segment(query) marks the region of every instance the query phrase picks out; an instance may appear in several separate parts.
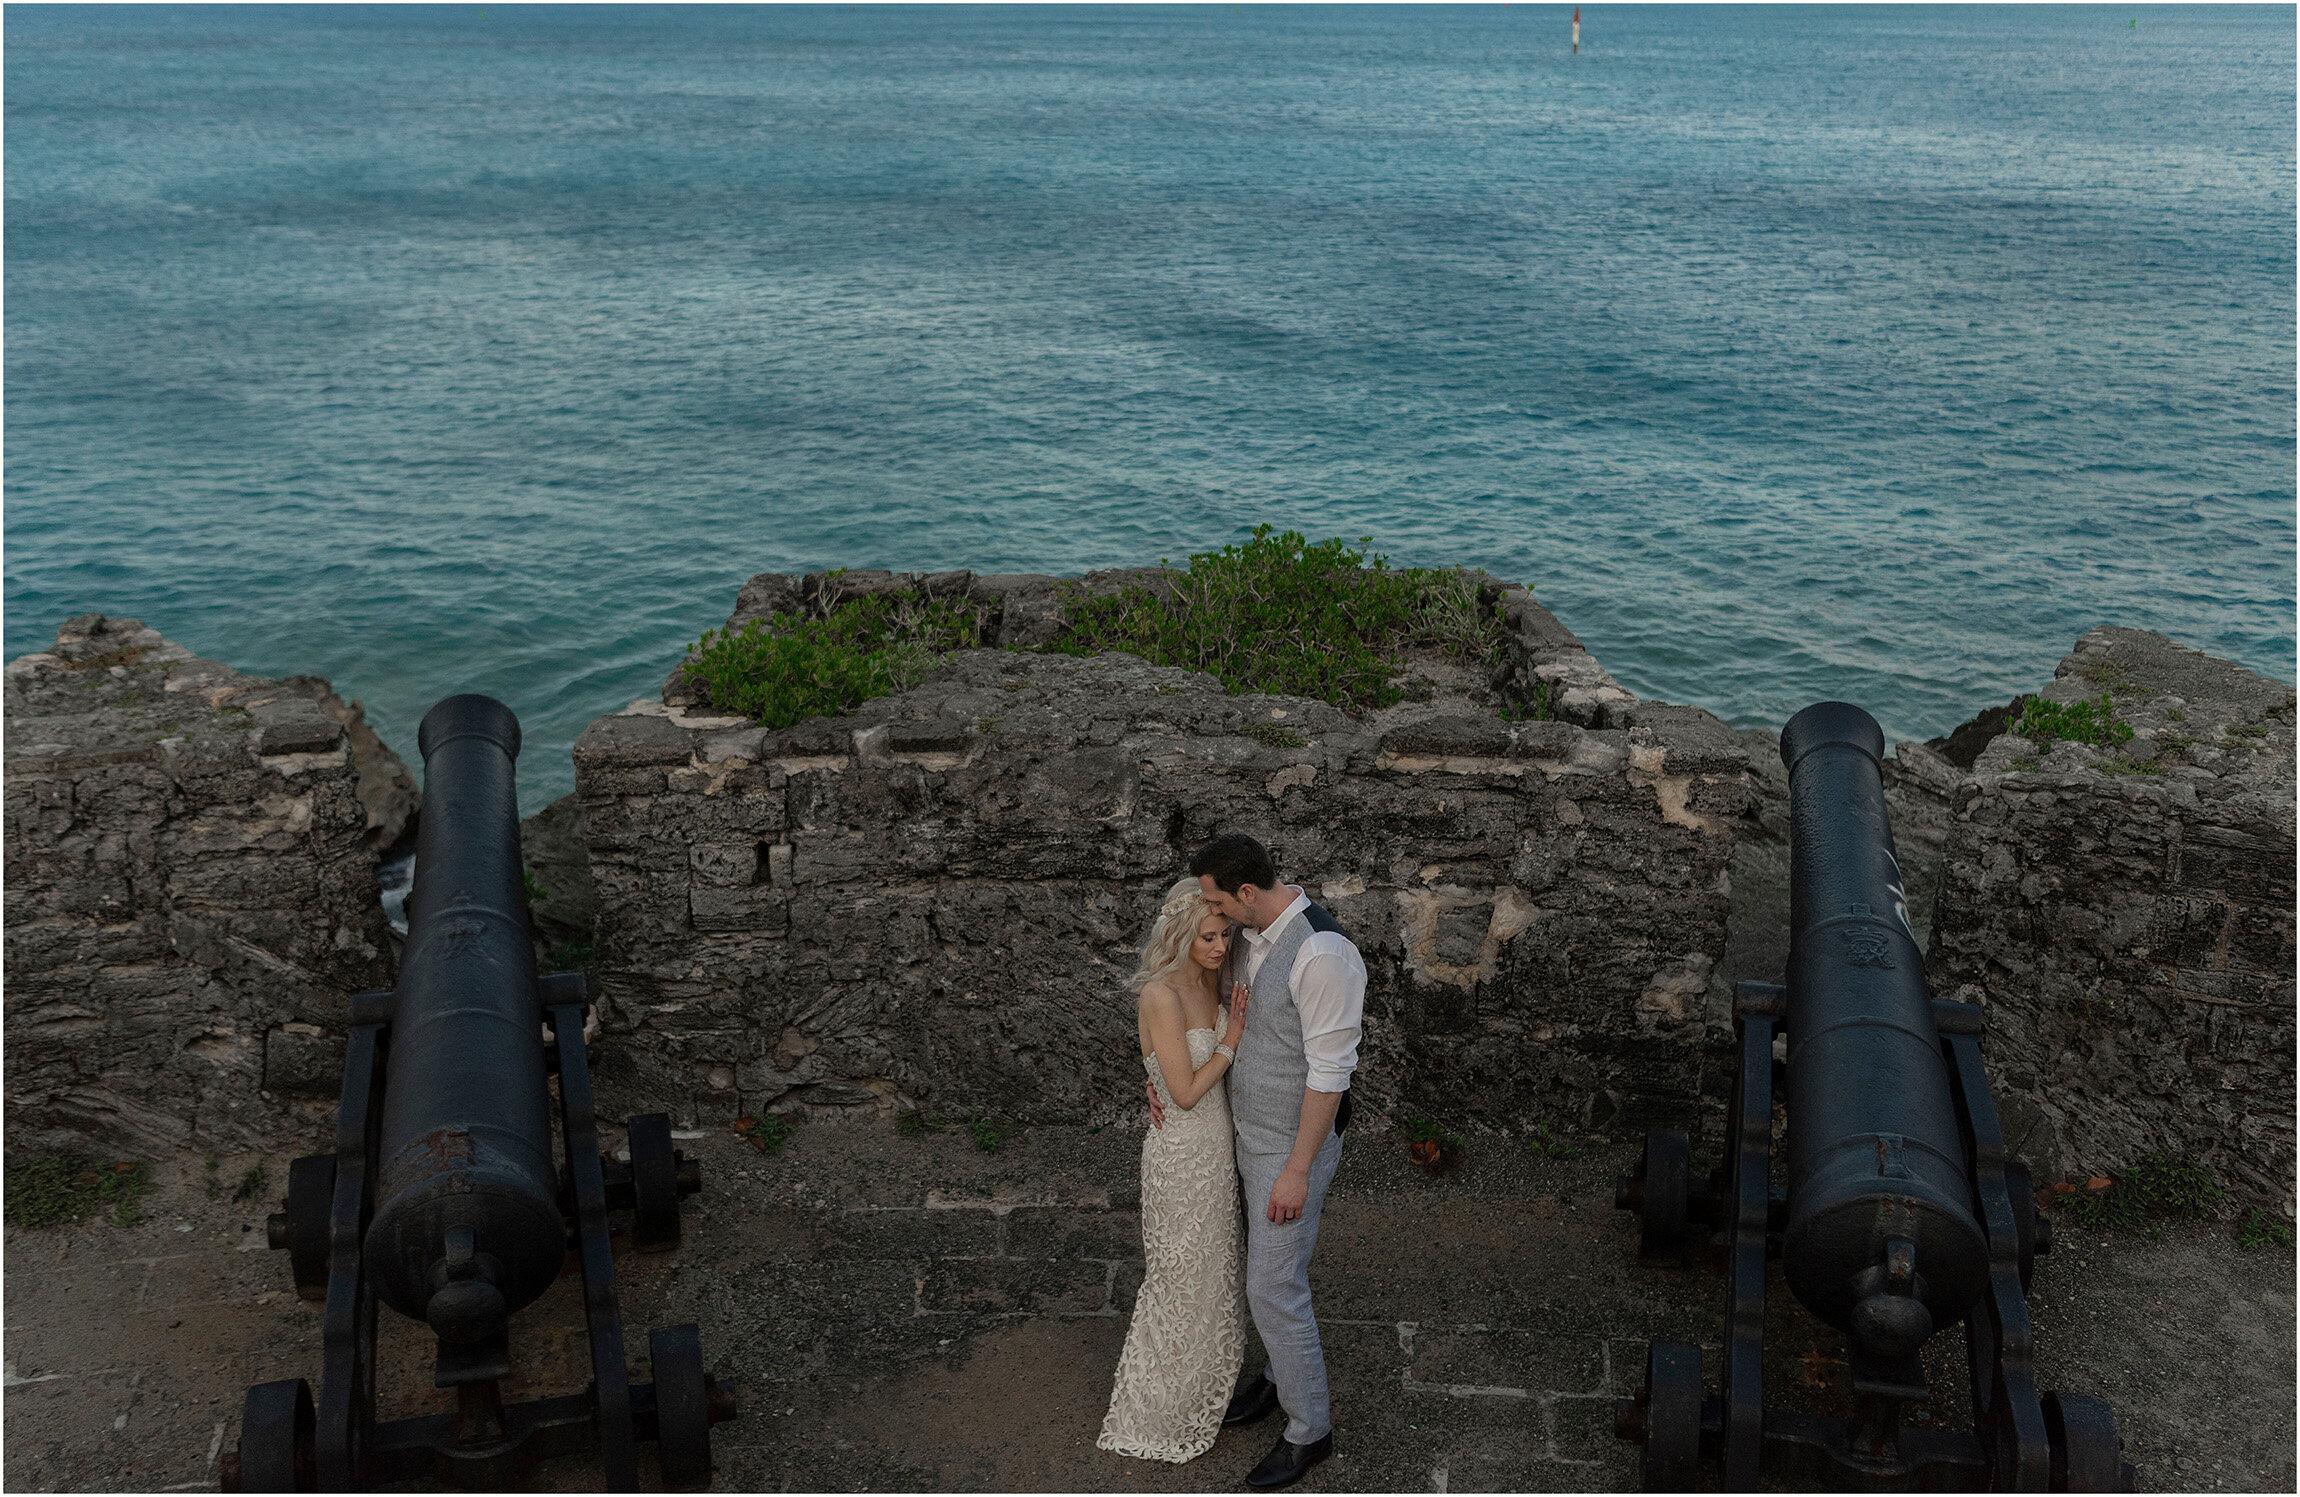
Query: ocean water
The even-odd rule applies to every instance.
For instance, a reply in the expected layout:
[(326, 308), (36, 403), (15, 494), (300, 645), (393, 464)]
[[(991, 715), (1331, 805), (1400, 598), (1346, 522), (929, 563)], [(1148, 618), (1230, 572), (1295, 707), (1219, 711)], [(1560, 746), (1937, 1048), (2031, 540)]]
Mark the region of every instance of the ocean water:
[(2294, 679), (2295, 15), (2289, 8), (1585, 8), (1582, 55), (1568, 54), (1566, 6), (1337, 10), (1225, 6), (1150, 9), (6, 8), (5, 653), (38, 649), (70, 613), (129, 614), (243, 670), (328, 674), (407, 756), (428, 703), (457, 690), (498, 694), (524, 718), (523, 802), (532, 810), (572, 785), (566, 746), (589, 718), (648, 692), (752, 572), (834, 565), (1072, 572), (1216, 548), (1260, 522), (1375, 540), (1398, 563), (1470, 563), (1528, 583), (1632, 689), (1766, 725), (1823, 696), (1866, 704), (1894, 737), (1934, 735), (2036, 683), (2092, 624), (2129, 623)]

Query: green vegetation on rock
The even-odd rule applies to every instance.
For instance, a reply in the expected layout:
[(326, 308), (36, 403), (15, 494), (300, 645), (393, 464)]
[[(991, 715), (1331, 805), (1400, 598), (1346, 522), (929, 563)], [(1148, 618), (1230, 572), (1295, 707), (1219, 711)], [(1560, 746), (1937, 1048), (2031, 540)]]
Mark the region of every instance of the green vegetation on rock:
[(818, 617), (778, 613), (766, 621), (750, 620), (740, 631), (708, 630), (691, 648), (686, 673), (707, 688), (713, 708), (779, 729), (809, 718), (850, 712), (866, 700), (903, 690), (924, 678), (941, 653), (980, 646), (987, 611), (977, 605), (892, 592), (838, 602)]
[(142, 1161), (99, 1161), (70, 1153), (9, 1163), (5, 1170), (5, 1212), (9, 1226), (38, 1229), (77, 1221), (99, 1212), (115, 1227), (131, 1227), (141, 1220), (140, 1199), (151, 1184), (148, 1164)]
[(1011, 1121), (986, 1118), (979, 1114), (970, 1115), (968, 1129), (978, 1150), (988, 1153), (998, 1153), (1008, 1142), (1021, 1136), (1022, 1130), (1019, 1125)]
[(1243, 735), (1272, 749), (1289, 749), (1305, 747), (1308, 741), (1302, 734), (1273, 722), (1254, 722), (1241, 729)]
[(1505, 628), (1480, 602), (1478, 581), (1459, 569), (1390, 569), (1386, 558), (1337, 538), (1311, 544), (1300, 534), (1263, 525), (1247, 541), (1193, 556), (1180, 571), (1161, 564), (1160, 588), (1135, 582), (1110, 595), (1077, 598), (1069, 607), (1069, 629), (1050, 650), (1081, 655), (1123, 650), (1158, 665), (1210, 673), (1232, 692), (1308, 696), (1346, 707), (1381, 708), (1405, 699), (1405, 688), (1396, 682), (1405, 645), (1423, 643), (1484, 665), (1497, 658)]
[[(1382, 708), (1407, 698), (1413, 688), (1399, 680), (1407, 646), (1437, 649), (1485, 669), (1501, 660), (1508, 628), (1482, 600), (1479, 577), (1460, 569), (1391, 569), (1386, 558), (1337, 538), (1317, 543), (1264, 525), (1244, 542), (1192, 556), (1181, 569), (1161, 565), (1157, 585), (1133, 581), (1114, 593), (1068, 597), (1066, 632), (1044, 652), (1084, 656), (1120, 650), (1158, 665), (1207, 672), (1231, 692), (1307, 696), (1352, 709)], [(708, 632), (689, 647), (685, 676), (705, 689), (713, 709), (779, 729), (812, 717), (837, 715), (918, 684), (949, 651), (981, 647), (991, 610), (984, 604), (899, 590), (839, 601), (834, 584), (824, 605)], [(1264, 724), (1246, 730), (1275, 747), (1301, 747), (1298, 734)], [(1545, 694), (1515, 717), (1546, 716)]]
[(589, 970), (595, 961), (595, 946), (589, 943), (559, 943), (550, 947), (546, 954), (544, 965), (546, 970), (556, 972)]
[(2164, 1221), (2196, 1221), (2211, 1215), (2224, 1194), (2211, 1170), (2195, 1161), (2167, 1154), (2150, 1155), (2104, 1190), (2085, 1191), (2063, 1198), (2059, 1210), (2073, 1224), (2091, 1230), (2156, 1234)]
[(1502, 717), (1509, 721), (1528, 721), (1549, 720), (1553, 715), (1551, 705), (1553, 686), (1548, 682), (1535, 682), (1525, 703), (1506, 702), (1501, 710)]
[(2052, 703), (2040, 698), (2031, 698), (2010, 731), (2043, 747), (2059, 739), (2105, 747), (2130, 741), (2134, 735), (2131, 725), (2113, 720), (2113, 704), (2106, 694), (2094, 701), (2069, 704)]
[(1575, 1157), (1577, 1150), (1554, 1136), (1546, 1124), (1537, 1124), (1533, 1133), (1524, 1140), (1527, 1152), (1537, 1157), (1555, 1160), (1566, 1160)]
[(1401, 1129), (1408, 1142), (1413, 1144), (1428, 1143), (1435, 1144), (1444, 1150), (1459, 1150), (1463, 1145), (1462, 1137), (1448, 1130), (1433, 1118), (1416, 1115), (1408, 1118)]
[(2238, 1225), (2235, 1236), (2237, 1246), (2245, 1252), (2271, 1246), (2289, 1249), (2294, 1246), (2294, 1234), (2291, 1226), (2273, 1217), (2263, 1208), (2253, 1207)]
[(754, 1147), (767, 1154), (779, 1154), (784, 1144), (796, 1130), (796, 1124), (788, 1117), (770, 1114), (746, 1120), (746, 1125), (739, 1128), (740, 1135), (752, 1143)]

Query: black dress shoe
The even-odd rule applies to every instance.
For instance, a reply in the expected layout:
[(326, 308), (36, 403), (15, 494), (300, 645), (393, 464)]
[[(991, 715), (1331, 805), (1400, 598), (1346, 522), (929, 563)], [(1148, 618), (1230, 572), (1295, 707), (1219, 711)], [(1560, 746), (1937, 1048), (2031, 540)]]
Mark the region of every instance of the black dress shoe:
[(1256, 1376), (1251, 1383), (1235, 1392), (1228, 1404), (1222, 1422), (1224, 1426), (1249, 1424), (1263, 1420), (1279, 1407), (1279, 1397), (1274, 1382), (1265, 1374)]
[(1247, 1486), (1257, 1490), (1275, 1490), (1289, 1486), (1300, 1479), (1311, 1467), (1332, 1454), (1333, 1437), (1331, 1431), (1309, 1445), (1298, 1445), (1282, 1437), (1269, 1455), (1246, 1478)]

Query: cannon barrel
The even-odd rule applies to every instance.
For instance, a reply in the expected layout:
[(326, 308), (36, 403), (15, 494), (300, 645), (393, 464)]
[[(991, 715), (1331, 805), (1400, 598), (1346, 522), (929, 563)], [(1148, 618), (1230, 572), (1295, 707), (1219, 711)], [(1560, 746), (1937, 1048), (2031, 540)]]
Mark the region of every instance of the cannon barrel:
[(508, 1316), (541, 1295), (561, 1269), (568, 1243), (553, 1158), (550, 1100), (523, 880), (514, 776), (521, 731), (510, 709), (485, 695), (459, 695), (442, 700), (422, 719), (418, 740), (426, 775), (406, 942), (392, 1008), (389, 1065), (381, 1114), (376, 1209), (364, 1242), (379, 1294), (402, 1313), (428, 1321), (446, 1343), (475, 1343), (503, 1331)]
[(1800, 711), (1782, 730), (1781, 755), (1789, 770), (1791, 807), (1791, 941), (1787, 980), (1788, 1223), (1781, 1250), (1789, 1286), (1812, 1312), (1880, 1355), (1904, 1355), (1965, 1314), (1988, 1285), (1989, 1247), (1974, 1211), (1963, 1142), (1887, 820), (1881, 776), (1883, 736), (1873, 717), (1851, 704), (1824, 701)]

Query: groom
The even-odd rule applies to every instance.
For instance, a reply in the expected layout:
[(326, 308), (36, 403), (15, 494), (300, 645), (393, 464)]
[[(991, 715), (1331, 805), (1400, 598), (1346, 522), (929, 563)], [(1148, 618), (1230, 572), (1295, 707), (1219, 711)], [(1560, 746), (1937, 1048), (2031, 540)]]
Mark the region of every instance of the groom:
[(1244, 939), (1232, 947), (1219, 980), (1222, 993), (1241, 981), (1248, 990), (1247, 1025), (1227, 1081), (1247, 1226), (1246, 1292), (1253, 1319), (1270, 1359), (1265, 1373), (1244, 1377), (1224, 1416), (1225, 1425), (1257, 1422), (1282, 1405), (1290, 1417), (1276, 1447), (1247, 1477), (1248, 1486), (1266, 1491), (1289, 1486), (1332, 1453), (1332, 1428), (1327, 1376), (1307, 1278), (1322, 1205), (1339, 1161), (1361, 1028), (1366, 974), (1360, 955), (1333, 917), (1297, 887), (1280, 883), (1270, 851), (1250, 836), (1230, 832), (1206, 844), (1187, 865), (1214, 910), (1244, 926)]

